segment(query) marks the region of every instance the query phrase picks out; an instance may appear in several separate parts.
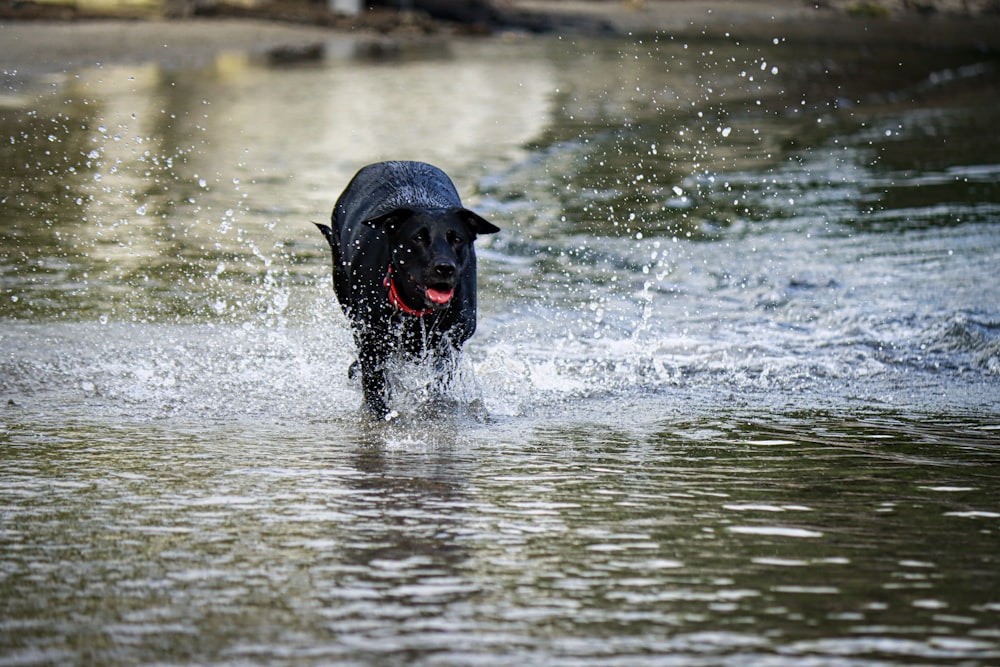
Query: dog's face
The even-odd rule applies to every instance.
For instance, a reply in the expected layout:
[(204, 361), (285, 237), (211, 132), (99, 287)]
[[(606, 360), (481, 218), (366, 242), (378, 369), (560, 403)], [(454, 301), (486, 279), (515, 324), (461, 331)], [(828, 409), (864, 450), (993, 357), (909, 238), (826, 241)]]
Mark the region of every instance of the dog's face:
[(463, 208), (431, 211), (399, 209), (365, 223), (386, 233), (391, 252), (396, 287), (405, 302), (418, 308), (445, 308), (450, 304), (457, 288), (466, 275), (473, 252), (473, 243), (478, 235), (499, 232), (498, 228), (474, 213)]

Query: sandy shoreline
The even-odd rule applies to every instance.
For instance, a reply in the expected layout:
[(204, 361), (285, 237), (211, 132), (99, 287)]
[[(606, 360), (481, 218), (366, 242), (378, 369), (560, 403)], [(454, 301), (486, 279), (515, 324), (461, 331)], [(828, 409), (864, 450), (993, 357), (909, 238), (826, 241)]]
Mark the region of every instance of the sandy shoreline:
[[(113, 19), (62, 21), (0, 21), (0, 68), (8, 80), (63, 73), (98, 65), (155, 62), (178, 68), (209, 63), (218, 53), (235, 51), (262, 55), (283, 50), (300, 50), (312, 44), (324, 44), (328, 53), (350, 52), (359, 42), (413, 38), (409, 36), (246, 18), (195, 18), (177, 20), (147, 19)], [(794, 41), (882, 44), (890, 43), (922, 48), (954, 48), (1000, 51), (1000, 16), (963, 17), (948, 16), (866, 19), (851, 17), (795, 0), (648, 0), (642, 3), (596, 2), (585, 0), (515, 0), (510, 5), (519, 10), (586, 17), (611, 26), (619, 33), (665, 33), (688, 39), (736, 38), (745, 40), (781, 38)], [(447, 38), (446, 34), (423, 38)]]

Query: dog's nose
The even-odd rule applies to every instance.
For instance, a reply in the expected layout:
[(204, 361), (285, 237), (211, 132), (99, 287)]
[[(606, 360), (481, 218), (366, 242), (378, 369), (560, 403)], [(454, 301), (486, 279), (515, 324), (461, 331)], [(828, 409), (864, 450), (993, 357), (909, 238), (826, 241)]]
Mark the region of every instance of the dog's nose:
[(455, 264), (451, 262), (439, 262), (434, 267), (434, 273), (441, 278), (449, 278), (453, 276), (456, 270)]

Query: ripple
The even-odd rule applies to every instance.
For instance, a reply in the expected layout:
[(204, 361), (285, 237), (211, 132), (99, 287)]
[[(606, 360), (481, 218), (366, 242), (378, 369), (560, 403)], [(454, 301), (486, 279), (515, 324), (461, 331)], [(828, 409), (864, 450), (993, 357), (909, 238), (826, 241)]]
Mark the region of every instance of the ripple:
[(725, 530), (739, 534), (801, 538), (818, 538), (823, 536), (822, 532), (801, 528), (777, 526), (729, 526)]

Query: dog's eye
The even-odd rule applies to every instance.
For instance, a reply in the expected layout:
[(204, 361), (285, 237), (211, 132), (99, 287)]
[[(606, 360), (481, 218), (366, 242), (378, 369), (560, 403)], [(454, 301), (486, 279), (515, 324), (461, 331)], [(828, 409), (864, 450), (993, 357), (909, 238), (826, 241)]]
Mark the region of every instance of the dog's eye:
[(420, 229), (413, 237), (413, 241), (417, 244), (422, 245), (426, 245), (430, 242), (428, 230), (424, 229)]
[(461, 235), (454, 231), (449, 231), (447, 235), (447, 239), (450, 245), (458, 245), (462, 243), (463, 239)]

